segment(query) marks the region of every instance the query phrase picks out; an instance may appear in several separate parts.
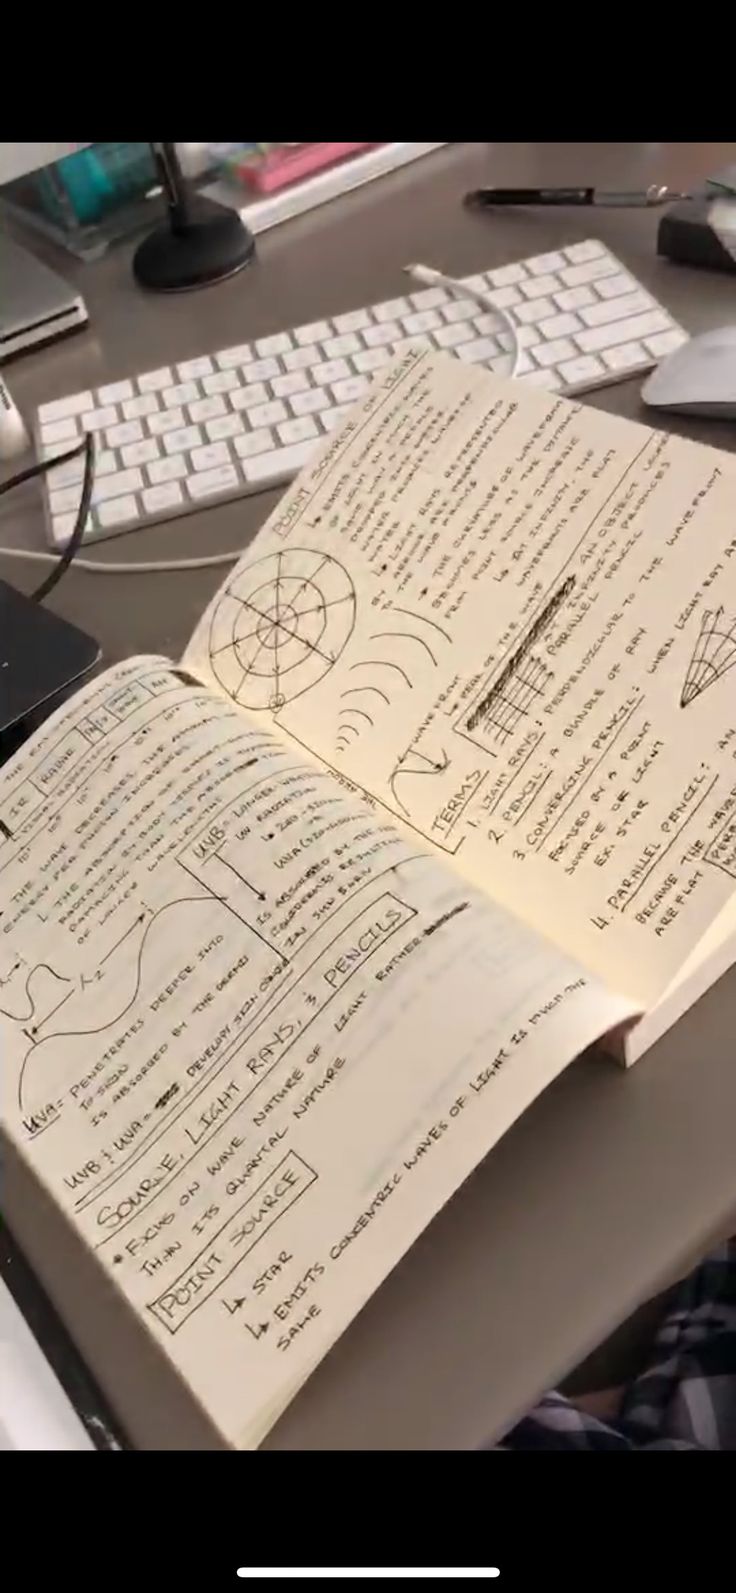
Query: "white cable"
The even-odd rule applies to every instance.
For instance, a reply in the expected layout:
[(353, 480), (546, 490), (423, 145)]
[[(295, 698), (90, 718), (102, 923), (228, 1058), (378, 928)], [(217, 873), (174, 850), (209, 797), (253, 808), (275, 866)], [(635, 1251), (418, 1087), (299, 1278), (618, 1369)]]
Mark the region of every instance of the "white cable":
[(507, 311), (495, 303), (492, 294), (480, 291), (459, 280), (447, 276), (435, 269), (421, 264), (414, 264), (403, 267), (404, 271), (415, 280), (429, 286), (440, 286), (445, 288), (456, 297), (473, 299), (485, 309), (490, 311), (501, 319), (509, 332), (513, 342), (511, 376), (515, 376), (518, 368), (520, 353), (517, 325)]
[[(243, 550), (183, 560), (140, 563), (134, 562), (128, 563), (99, 562), (77, 557), (72, 562), (69, 569), (81, 569), (89, 573), (119, 575), (131, 575), (191, 570), (230, 565), (237, 562)], [(58, 562), (58, 554), (20, 548), (0, 548), (0, 557), (18, 558), (35, 562)]]

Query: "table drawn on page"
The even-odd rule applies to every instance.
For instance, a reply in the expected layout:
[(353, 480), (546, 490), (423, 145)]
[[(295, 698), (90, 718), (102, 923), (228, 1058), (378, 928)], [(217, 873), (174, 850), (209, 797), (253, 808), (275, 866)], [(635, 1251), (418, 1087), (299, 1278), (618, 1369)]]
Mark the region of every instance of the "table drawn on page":
[(317, 684), (328, 673), (347, 645), (355, 626), (356, 600), (352, 580), (342, 564), (330, 555), (303, 548), (289, 548), (255, 561), (236, 573), (217, 603), (210, 629), (208, 656), (217, 681), (240, 706), (253, 710), (278, 710)]
[(377, 615), (375, 628), (365, 640), (369, 651), (376, 656), (356, 660), (349, 668), (357, 677), (356, 684), (341, 692), (336, 743), (336, 751), (344, 753), (350, 744), (350, 735), (357, 739), (362, 732), (362, 724), (356, 725), (354, 720), (359, 719), (374, 727), (377, 703), (370, 706), (362, 699), (371, 695), (390, 707), (393, 693), (406, 687), (413, 690), (415, 682), (412, 677), (419, 666), (437, 668), (439, 664), (439, 654), (444, 645), (451, 645), (451, 637), (445, 629), (427, 616), (389, 602)]
[(698, 635), (689, 660), (680, 698), (680, 708), (684, 709), (697, 700), (708, 688), (722, 678), (736, 663), (736, 619), (728, 620), (722, 606), (714, 611), (706, 610), (702, 615)]

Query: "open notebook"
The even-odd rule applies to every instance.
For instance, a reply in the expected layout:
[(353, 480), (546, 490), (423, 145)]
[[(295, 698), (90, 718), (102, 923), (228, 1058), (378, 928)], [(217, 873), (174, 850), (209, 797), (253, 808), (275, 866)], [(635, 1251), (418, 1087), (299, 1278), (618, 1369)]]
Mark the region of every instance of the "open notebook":
[[(428, 1222), (527, 1105), (582, 1049), (599, 1040), (631, 1062), (733, 959), (736, 857), (736, 535), (733, 512), (736, 467), (729, 457), (419, 350), (392, 364), (288, 494), (206, 611), (182, 662), (137, 657), (100, 675), (33, 738), (0, 775), (0, 1005), (4, 1142), (88, 1280), (62, 1303), (89, 1344), (96, 1310), (129, 1326), (220, 1444), (256, 1446), (307, 1376)], [(93, 1368), (123, 1420), (135, 1367), (98, 1344)], [(144, 1440), (170, 1443), (153, 1402)]]

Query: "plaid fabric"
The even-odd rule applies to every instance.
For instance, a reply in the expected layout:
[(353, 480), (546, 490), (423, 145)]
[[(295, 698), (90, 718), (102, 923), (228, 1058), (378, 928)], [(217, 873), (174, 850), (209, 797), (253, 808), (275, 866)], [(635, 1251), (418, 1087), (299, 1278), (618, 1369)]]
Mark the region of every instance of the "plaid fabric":
[(513, 1429), (499, 1448), (507, 1450), (736, 1450), (736, 1239), (714, 1252), (673, 1294), (672, 1302), (652, 1346), (647, 1366), (625, 1391), (615, 1422), (605, 1422), (576, 1408), (572, 1402), (557, 1392), (546, 1395), (535, 1409)]

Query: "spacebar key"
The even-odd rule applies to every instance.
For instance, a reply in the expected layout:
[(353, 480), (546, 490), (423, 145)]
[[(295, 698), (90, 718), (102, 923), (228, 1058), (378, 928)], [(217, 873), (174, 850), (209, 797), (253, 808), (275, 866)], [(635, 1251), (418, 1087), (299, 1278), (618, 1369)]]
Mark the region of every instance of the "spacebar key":
[(228, 491), (237, 491), (239, 484), (237, 472), (232, 464), (218, 466), (209, 470), (199, 472), (189, 478), (187, 482), (187, 487), (191, 498), (198, 499), (216, 496)]
[(245, 479), (250, 485), (261, 485), (274, 484), (291, 479), (312, 457), (320, 439), (311, 439), (307, 441), (242, 460), (241, 465)]

